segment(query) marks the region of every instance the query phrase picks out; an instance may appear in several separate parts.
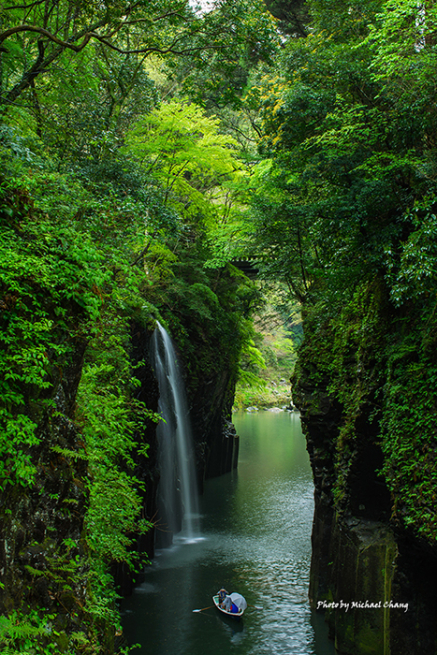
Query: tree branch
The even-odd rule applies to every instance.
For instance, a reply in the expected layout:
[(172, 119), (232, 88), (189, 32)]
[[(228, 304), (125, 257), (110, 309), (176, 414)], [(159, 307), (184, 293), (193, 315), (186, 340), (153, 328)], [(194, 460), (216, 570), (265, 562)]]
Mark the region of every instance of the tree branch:
[(173, 43), (166, 47), (150, 46), (134, 49), (124, 50), (107, 41), (105, 37), (101, 37), (92, 33), (91, 38), (96, 38), (99, 42), (113, 50), (122, 54), (144, 54), (146, 55), (151, 53), (166, 54), (171, 53), (177, 55), (190, 55), (200, 51), (212, 49), (217, 50), (226, 50), (232, 46), (203, 45), (195, 47), (189, 47), (180, 50), (176, 49), (176, 44), (180, 39), (175, 40)]
[(147, 253), (152, 243), (157, 231), (155, 230), (153, 234), (150, 238), (144, 249), (140, 252), (139, 256), (131, 263), (131, 266), (135, 266)]
[(47, 37), (50, 40), (64, 48), (68, 48), (73, 50), (76, 52), (80, 52), (87, 44), (92, 37), (98, 37), (94, 32), (86, 32), (82, 42), (80, 45), (75, 45), (72, 41), (82, 37), (74, 37), (69, 41), (65, 41), (60, 39), (44, 28), (32, 25), (20, 25), (9, 29), (0, 34), (0, 44), (2, 44), (6, 39), (15, 34), (22, 32), (32, 32), (40, 34)]
[(31, 9), (36, 6), (44, 3), (46, 1), (44, 0), (36, 0), (36, 1), (28, 5), (22, 5), (5, 7), (4, 9), (5, 11), (15, 9)]
[[(185, 54), (189, 54), (206, 49), (225, 49), (231, 46), (204, 45), (193, 48), (188, 48), (181, 50), (175, 50), (175, 46), (181, 38), (176, 38), (171, 45), (163, 48), (156, 46), (151, 46), (125, 50), (116, 46), (107, 40), (117, 32), (127, 23), (123, 22), (108, 35), (100, 35), (93, 30), (101, 27), (105, 24), (102, 20), (101, 24), (96, 25), (92, 31), (83, 32), (79, 35), (74, 35), (67, 41), (59, 38), (44, 28), (32, 25), (22, 25), (11, 28), (0, 34), (0, 49), (5, 52), (5, 48), (1, 44), (12, 35), (22, 32), (32, 32), (40, 34), (44, 36), (64, 49), (70, 49), (76, 52), (80, 52), (84, 49), (91, 39), (95, 39), (104, 45), (122, 54), (147, 54), (153, 52), (164, 54), (171, 53), (180, 55)], [(78, 46), (73, 42), (82, 37), (83, 41)]]
[[(49, 65), (64, 51), (66, 47), (65, 43), (71, 47), (71, 43), (60, 40), (55, 37), (58, 41), (62, 41), (58, 48), (53, 51), (47, 58), (41, 58), (41, 50), (44, 46), (41, 40), (38, 41), (38, 45), (39, 53), (37, 58), (31, 68), (23, 74), (22, 78), (4, 97), (0, 99), (0, 103), (12, 104), (26, 88), (28, 88), (33, 80), (40, 74), (44, 72)], [(101, 27), (105, 24), (104, 20), (93, 24), (91, 32), (84, 30), (74, 35), (71, 40), (75, 40), (83, 38), (89, 35), (88, 39), (83, 47), (88, 43), (95, 29)], [(48, 31), (41, 28), (37, 28), (33, 31), (43, 34)], [(1, 42), (6, 38), (3, 33), (0, 37), (0, 50), (2, 50)]]
[(45, 48), (43, 43), (40, 39), (38, 42), (38, 55), (32, 67), (23, 76), (21, 80), (6, 96), (7, 105), (14, 102), (14, 101), (24, 89), (32, 85), (36, 77), (44, 70), (45, 62), (44, 63)]
[[(95, 31), (108, 25), (108, 19), (104, 18), (85, 29), (75, 33), (68, 39), (63, 39), (43, 27), (29, 24), (23, 24), (12, 27), (0, 33), (0, 52), (9, 52), (3, 43), (12, 36), (25, 32), (35, 33), (58, 46), (44, 59), (41, 53), (41, 47), (47, 48), (47, 43), (43, 46), (39, 44), (43, 44), (42, 38), (38, 42), (39, 53), (31, 68), (23, 73), (21, 80), (7, 93), (0, 99), (0, 103), (12, 104), (24, 90), (28, 88), (38, 75), (45, 72), (50, 64), (66, 49), (79, 53), (85, 48), (92, 39), (96, 40), (104, 46), (124, 55), (135, 54), (141, 54), (146, 56), (152, 53), (163, 55), (171, 53), (180, 56), (189, 56), (202, 51), (211, 49), (218, 50), (226, 50), (232, 46), (211, 44), (211, 38), (207, 43), (194, 47), (177, 45), (182, 41), (184, 35), (176, 36), (169, 45), (146, 45), (132, 49), (124, 49), (115, 45), (109, 40), (124, 27), (135, 21), (129, 21), (133, 9), (140, 3), (135, 3), (127, 9), (123, 18), (105, 34), (100, 34)], [(184, 19), (180, 12), (173, 10), (154, 18), (154, 22), (174, 16)], [(195, 29), (193, 33), (199, 34), (200, 30)], [(29, 4), (26, 8), (35, 6), (33, 4)]]

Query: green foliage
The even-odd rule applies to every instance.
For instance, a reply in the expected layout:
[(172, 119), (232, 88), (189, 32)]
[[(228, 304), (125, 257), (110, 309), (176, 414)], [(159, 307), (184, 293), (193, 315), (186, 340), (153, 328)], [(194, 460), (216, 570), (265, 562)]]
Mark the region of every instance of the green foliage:
[[(160, 86), (146, 58), (169, 54), (188, 63), (186, 86), (203, 103), (233, 101), (228, 117), (246, 144), (256, 131), (256, 101), (249, 101), (243, 121), (235, 114), (249, 76), (247, 67), (274, 53), (278, 43), (274, 22), (260, 2), (220, 0), (212, 12), (195, 12), (188, 1), (158, 0), (130, 4), (48, 0), (27, 5), (12, 4), (0, 8), (0, 154), (2, 169), (0, 196), (0, 313), (0, 470), (4, 525), (12, 543), (27, 520), (13, 516), (10, 507), (27, 507), (44, 517), (31, 544), (25, 543), (26, 565), (4, 571), (3, 616), (0, 623), (0, 648), (11, 655), (38, 654), (96, 655), (112, 651), (114, 630), (121, 628), (111, 567), (116, 562), (133, 572), (147, 560), (135, 554), (135, 543), (151, 526), (142, 516), (148, 489), (138, 478), (138, 466), (145, 466), (149, 446), (143, 441), (144, 427), (159, 418), (136, 399), (140, 385), (131, 357), (131, 325), (152, 325), (157, 316), (167, 323), (181, 351), (192, 386), (224, 378), (222, 393), (231, 394), (238, 374), (238, 359), (242, 350), (259, 357), (251, 342), (251, 313), (261, 302), (256, 286), (230, 266), (235, 230), (242, 236), (250, 231), (245, 214), (248, 193), (245, 170), (238, 155), (238, 143), (228, 127), (191, 102), (159, 100), (171, 86)], [(175, 77), (183, 69), (171, 61)], [(216, 79), (208, 79), (208, 71), (216, 71)]]
[[(70, 226), (55, 226), (38, 210), (33, 209), (33, 202), (24, 184), (20, 189), (14, 188), (13, 183), (4, 180), (1, 189), (4, 217), (0, 231), (2, 253), (0, 294), (1, 298), (1, 401), (0, 416), (2, 441), (1, 472), (2, 486), (19, 482), (26, 485), (32, 482), (35, 470), (29, 455), (29, 448), (40, 442), (36, 429), (42, 406), (50, 406), (50, 390), (58, 374), (56, 367), (60, 365), (67, 366), (74, 348), (74, 341), (87, 335), (89, 322), (98, 318), (101, 303), (97, 288), (105, 281), (99, 266), (101, 258), (87, 235)], [(64, 342), (66, 333), (73, 335), (70, 344)], [(37, 409), (38, 400), (43, 402), (41, 408)]]
[[(123, 228), (139, 215), (144, 226), (144, 219), (133, 199), (109, 191), (101, 184), (101, 201), (83, 186), (77, 178), (22, 164), (12, 158), (2, 187), (3, 213), (1, 236), (3, 253), (1, 285), (1, 364), (2, 368), (1, 409), (2, 486), (5, 493), (19, 484), (26, 487), (26, 494), (48, 496), (40, 482), (41, 448), (46, 447), (46, 420), (56, 422), (61, 415), (52, 397), (70, 368), (77, 365), (78, 351), (89, 341), (78, 397), (76, 424), (81, 426), (86, 453), (54, 442), (51, 450), (62, 461), (71, 463), (69, 470), (73, 471), (79, 462), (88, 462), (89, 486), (87, 492), (89, 503), (83, 540), (78, 550), (47, 555), (48, 542), (35, 546), (45, 553), (43, 570), (28, 564), (20, 575), (43, 578), (50, 591), (54, 615), (65, 614), (66, 595), (77, 608), (79, 631), (63, 626), (58, 631), (61, 636), (50, 647), (44, 632), (34, 632), (32, 620), (20, 613), (21, 633), (9, 633), (6, 643), (12, 652), (22, 650), (32, 641), (33, 652), (46, 652), (97, 653), (119, 620), (116, 604), (117, 596), (110, 571), (111, 561), (126, 562), (132, 569), (141, 564), (131, 548), (132, 542), (151, 525), (141, 518), (144, 491), (133, 474), (133, 450), (139, 458), (147, 455), (147, 446), (136, 441), (142, 421), (155, 416), (132, 397), (138, 384), (129, 361), (128, 319), (134, 314), (141, 316), (145, 302), (139, 291), (145, 275), (131, 262), (133, 251), (126, 246), (110, 256), (110, 247), (122, 241)], [(63, 499), (62, 513), (76, 512), (77, 500), (72, 497)], [(84, 575), (87, 580), (86, 593), (81, 597), (78, 590), (83, 588)], [(124, 225), (116, 225), (115, 213), (123, 217)], [(26, 593), (29, 602), (33, 602), (31, 587)], [(55, 503), (58, 495), (51, 490), (50, 496)], [(130, 245), (134, 249), (137, 243), (134, 238)], [(18, 171), (22, 174), (18, 189)], [(15, 621), (13, 613), (6, 620)]]
[(209, 111), (216, 112), (219, 108), (228, 107), (239, 109), (244, 103), (244, 95), (249, 82), (251, 70), (260, 62), (272, 61), (280, 46), (280, 40), (277, 30), (277, 23), (266, 9), (263, 0), (217, 0), (211, 10), (203, 13), (204, 29), (197, 34), (190, 37), (190, 47), (192, 51), (203, 49), (200, 57), (181, 60), (170, 60), (168, 67), (171, 79), (175, 79), (180, 83), (182, 92)]
[(240, 358), (240, 371), (236, 389), (234, 406), (240, 408), (255, 406), (259, 408), (289, 406), (291, 399), (289, 380), (296, 362), (296, 346), (300, 340), (300, 306), (295, 302), (289, 302), (287, 289), (270, 282), (265, 288), (261, 287), (264, 298), (264, 305), (258, 308), (254, 318), (254, 325), (250, 332), (251, 338), (243, 348)]
[(279, 26), (284, 33), (302, 37), (307, 36), (307, 25), (309, 20), (307, 3), (303, 0), (265, 0), (266, 5), (271, 13), (280, 20)]
[(370, 27), (368, 39), (374, 53), (374, 76), (378, 81), (382, 81), (396, 98), (411, 101), (415, 91), (419, 89), (426, 96), (431, 93), (430, 82), (427, 78), (427, 72), (434, 67), (432, 47), (435, 43), (435, 38), (437, 23), (437, 11), (433, 2), (419, 7), (413, 0), (402, 2), (394, 0), (383, 2), (381, 10), (375, 17), (375, 24)]
[(404, 220), (409, 222), (412, 230), (405, 241), (401, 245), (398, 257), (394, 257), (394, 253), (390, 250), (386, 254), (388, 262), (388, 273), (387, 278), (390, 284), (392, 301), (397, 307), (412, 301), (426, 301), (433, 292), (437, 267), (437, 221), (435, 212), (437, 208), (434, 197), (416, 203)]
[[(40, 655), (46, 655), (58, 653), (59, 651), (55, 639), (51, 644), (47, 643), (48, 637), (53, 632), (52, 623), (55, 615), (47, 615), (43, 616), (35, 611), (30, 612), (27, 616), (14, 611), (8, 617), (4, 616), (0, 616), (0, 643), (2, 647), (2, 652), (6, 655), (29, 655), (33, 653)], [(37, 645), (40, 640), (46, 642), (46, 645)]]
[(165, 198), (182, 216), (195, 218), (200, 215), (204, 221), (223, 206), (220, 200), (224, 193), (223, 186), (239, 166), (231, 148), (236, 144), (230, 136), (218, 134), (219, 123), (218, 119), (208, 118), (200, 108), (192, 104), (182, 104), (176, 100), (162, 105), (137, 123), (127, 136), (127, 151), (135, 155), (149, 174), (159, 181), (165, 193)]
[(100, 333), (89, 346), (78, 395), (78, 416), (86, 443), (91, 481), (90, 485), (89, 508), (86, 516), (87, 542), (100, 567), (105, 562), (115, 561), (128, 563), (131, 568), (135, 568), (137, 556), (130, 548), (133, 536), (145, 532), (151, 525), (140, 517), (142, 505), (141, 486), (134, 474), (135, 464), (132, 453), (147, 457), (147, 445), (138, 443), (142, 422), (146, 419), (155, 419), (155, 415), (139, 401), (135, 400), (134, 393), (139, 384), (132, 371), (129, 356), (128, 322), (118, 315), (106, 314), (104, 324)]
[[(63, 626), (58, 623), (58, 615), (41, 611), (31, 610), (25, 613), (14, 611), (7, 616), (0, 616), (0, 644), (4, 655), (63, 655), (75, 655), (80, 652), (89, 655), (98, 653), (97, 646), (86, 630), (76, 630), (68, 635)], [(133, 650), (134, 646), (119, 651), (126, 655)]]
[[(40, 104), (43, 89), (53, 79), (68, 86), (74, 66), (73, 60), (94, 49), (100, 54), (97, 68), (105, 69), (103, 86), (107, 93), (106, 118), (116, 117), (121, 108), (125, 113), (128, 96), (135, 97), (130, 87), (143, 79), (143, 62), (150, 55), (173, 56), (184, 61), (186, 86), (193, 88), (193, 71), (198, 76), (207, 68), (210, 74), (206, 76), (204, 85), (195, 83), (198, 95), (202, 96), (202, 88), (222, 97), (224, 102), (234, 99), (242, 92), (229, 83), (229, 79), (241, 77), (243, 87), (248, 66), (272, 55), (278, 44), (274, 22), (261, 1), (254, 2), (227, 0), (219, 0), (211, 12), (196, 11), (188, 0), (143, 0), (127, 5), (119, 0), (109, 3), (78, 3), (73, 0), (48, 0), (37, 4), (2, 7), (1, 16), (0, 46), (2, 50), (3, 82), (0, 102), (8, 106), (24, 94), (34, 112), (37, 122), (44, 122)], [(114, 57), (123, 63), (114, 76), (110, 60)], [(145, 97), (137, 93), (136, 97), (143, 105)]]
[[(203, 268), (204, 255), (206, 254), (200, 240), (179, 251), (179, 259), (171, 265), (172, 276), (160, 280), (160, 284), (151, 289), (152, 297), (162, 316), (167, 322), (169, 329), (183, 355), (183, 360), (188, 373), (187, 379), (194, 384), (200, 379), (214, 377), (227, 370), (231, 377), (235, 380), (237, 373), (239, 354), (243, 346), (250, 338), (250, 307), (259, 303), (259, 293), (249, 280), (233, 273), (232, 268), (224, 267), (220, 269)], [(202, 351), (202, 359), (198, 356)]]
[(437, 468), (435, 456), (436, 444), (436, 409), (434, 400), (436, 389), (436, 363), (433, 349), (428, 342), (421, 341), (419, 334), (405, 335), (402, 343), (393, 344), (389, 364), (389, 372), (386, 387), (384, 414), (382, 422), (383, 450), (386, 456), (383, 471), (394, 499), (393, 511), (396, 517), (424, 537), (433, 542), (436, 538), (436, 524), (437, 518), (435, 510)]
[(349, 488), (360, 446), (356, 438), (366, 421), (368, 442), (383, 449), (382, 473), (393, 499), (393, 519), (434, 543), (436, 536), (436, 518), (431, 505), (436, 492), (434, 457), (436, 409), (432, 400), (435, 363), (432, 349), (435, 306), (436, 265), (435, 200), (436, 121), (433, 82), (436, 73), (434, 56), (436, 9), (432, 3), (419, 7), (415, 2), (331, 2), (312, 0), (307, 5), (311, 19), (306, 39), (291, 39), (285, 44), (277, 69), (260, 79), (252, 92), (260, 97), (264, 136), (259, 147), (265, 160), (256, 171), (254, 250), (265, 254), (262, 270), (283, 280), (304, 305), (305, 340), (298, 356), (310, 384), (329, 392), (342, 408), (342, 420), (335, 445), (336, 482), (333, 489), (337, 510), (346, 511)]

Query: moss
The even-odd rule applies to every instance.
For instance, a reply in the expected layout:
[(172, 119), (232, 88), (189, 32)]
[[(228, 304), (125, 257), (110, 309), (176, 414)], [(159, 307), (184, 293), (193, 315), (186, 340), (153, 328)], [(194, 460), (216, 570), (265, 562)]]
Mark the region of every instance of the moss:
[[(347, 653), (374, 653), (378, 655), (388, 655), (388, 639), (390, 627), (390, 614), (385, 606), (392, 598), (392, 583), (395, 572), (395, 564), (398, 554), (397, 545), (393, 534), (384, 524), (361, 520), (346, 524), (338, 515), (334, 517), (328, 548), (332, 559), (327, 585), (322, 594), (318, 594), (318, 601), (326, 599), (327, 619), (336, 638), (339, 651)], [(320, 545), (313, 534), (314, 556), (320, 557)]]
[(296, 370), (295, 387), (312, 385), (311, 394), (305, 391), (300, 407), (308, 416), (316, 416), (323, 412), (322, 400), (328, 395), (342, 407), (335, 444), (335, 478), (332, 491), (336, 510), (341, 512), (356, 511), (356, 505), (364, 504), (354, 500), (356, 480), (364, 460), (373, 460), (373, 471), (369, 462), (367, 475), (376, 480), (379, 475), (379, 484), (385, 483), (391, 495), (391, 519), (432, 543), (437, 543), (437, 516), (434, 509), (437, 492), (437, 407), (433, 399), (437, 396), (437, 357), (431, 336), (437, 332), (437, 317), (432, 304), (419, 306), (415, 312), (413, 306), (394, 309), (383, 281), (376, 279), (358, 286), (353, 297), (336, 316), (321, 312), (320, 305), (306, 308), (304, 315), (305, 341), (299, 352), (299, 365)]
[(384, 637), (380, 631), (376, 631), (369, 623), (365, 623), (355, 635), (353, 641), (357, 652), (361, 653), (364, 655), (388, 655), (384, 648)]

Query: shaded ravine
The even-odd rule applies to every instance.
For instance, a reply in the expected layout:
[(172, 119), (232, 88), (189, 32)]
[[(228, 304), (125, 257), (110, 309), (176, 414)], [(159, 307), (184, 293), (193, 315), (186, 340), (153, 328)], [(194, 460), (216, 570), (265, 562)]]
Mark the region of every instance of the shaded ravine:
[[(146, 571), (145, 580), (122, 605), (124, 632), (130, 643), (140, 643), (142, 647), (134, 652), (144, 655), (220, 655), (227, 653), (246, 655), (334, 655), (333, 643), (328, 640), (323, 619), (310, 611), (308, 600), (308, 588), (311, 553), (310, 537), (313, 514), (313, 487), (311, 471), (298, 414), (261, 412), (256, 414), (239, 413), (233, 418), (240, 437), (240, 461), (238, 471), (207, 481), (200, 505), (202, 520), (202, 540), (189, 544), (177, 539), (171, 548), (158, 551), (152, 565)], [(222, 585), (245, 596), (249, 604), (259, 606), (261, 610), (249, 606), (242, 621), (237, 623), (223, 617), (213, 608), (197, 614), (191, 610), (211, 606), (211, 595)]]

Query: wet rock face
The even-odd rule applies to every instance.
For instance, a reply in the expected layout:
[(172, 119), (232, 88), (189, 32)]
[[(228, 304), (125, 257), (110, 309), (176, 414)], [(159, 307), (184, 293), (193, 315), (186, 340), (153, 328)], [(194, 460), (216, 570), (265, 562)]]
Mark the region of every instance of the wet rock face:
[[(301, 365), (293, 380), (293, 401), (300, 410), (314, 477), (315, 489), (315, 510), (312, 535), (312, 556), (309, 595), (312, 608), (323, 610), (338, 651), (352, 655), (371, 653), (377, 655), (435, 655), (437, 594), (435, 585), (429, 582), (437, 577), (437, 555), (435, 551), (390, 523), (390, 496), (376, 473), (382, 462), (382, 454), (375, 440), (375, 428), (364, 405), (354, 424), (354, 439), (348, 443), (348, 466), (344, 467), (345, 455), (341, 450), (339, 438), (343, 409), (327, 392), (327, 380), (311, 381), (315, 378)], [(342, 474), (343, 479), (341, 488), (337, 481)], [(342, 488), (342, 497), (337, 491)]]
[[(389, 653), (389, 645), (390, 605), (396, 560), (398, 552), (396, 541), (392, 532), (385, 524), (359, 519), (339, 520), (338, 516), (332, 516), (328, 538), (329, 547), (328, 579), (323, 575), (316, 578), (313, 568), (311, 593), (319, 600), (312, 602), (315, 607), (326, 611), (326, 619), (339, 650), (346, 653), (371, 653), (382, 655)], [(320, 551), (320, 543), (314, 539), (315, 553)], [(324, 588), (320, 587), (320, 577), (325, 577), (326, 584)], [(403, 606), (399, 611), (405, 612)]]
[(214, 431), (209, 430), (209, 443), (207, 455), (205, 462), (203, 475), (205, 479), (215, 477), (229, 472), (237, 467), (238, 463), (239, 443), (239, 439), (234, 426), (231, 421), (221, 417), (223, 419), (217, 425)]
[(189, 389), (190, 411), (195, 448), (200, 492), (202, 491), (204, 480), (230, 472), (238, 463), (238, 437), (231, 421), (234, 386), (227, 371), (223, 371), (220, 376), (199, 380), (194, 389)]
[[(150, 341), (153, 331), (145, 329), (141, 324), (132, 323), (131, 330), (131, 358), (135, 368), (135, 375), (141, 383), (136, 393), (137, 399), (143, 402), (148, 409), (154, 412), (158, 410), (159, 391), (158, 384), (150, 363)], [(135, 475), (140, 481), (145, 483), (144, 504), (144, 516), (152, 522), (156, 511), (156, 491), (159, 480), (159, 471), (157, 467), (157, 457), (156, 422), (147, 418), (143, 423), (141, 433), (135, 436), (139, 446), (148, 445), (147, 458), (136, 454), (134, 458), (137, 465)], [(154, 553), (154, 531), (152, 530), (141, 538), (141, 546), (152, 558)]]
[(437, 555), (436, 548), (432, 549), (408, 535), (404, 533), (396, 535), (398, 550), (398, 554), (392, 588), (392, 600), (400, 599), (408, 605), (408, 612), (392, 611), (390, 622), (390, 655), (402, 655), (411, 653), (415, 655), (434, 655), (437, 651), (437, 594), (435, 581), (437, 577)]
[(335, 479), (335, 444), (338, 436), (339, 424), (341, 417), (341, 408), (326, 391), (326, 384), (317, 386), (309, 381), (307, 371), (303, 369), (299, 377), (293, 378), (292, 396), (294, 405), (300, 410), (303, 431), (305, 435), (314, 478), (316, 498), (324, 503), (327, 507), (331, 507), (333, 502), (332, 492)]

